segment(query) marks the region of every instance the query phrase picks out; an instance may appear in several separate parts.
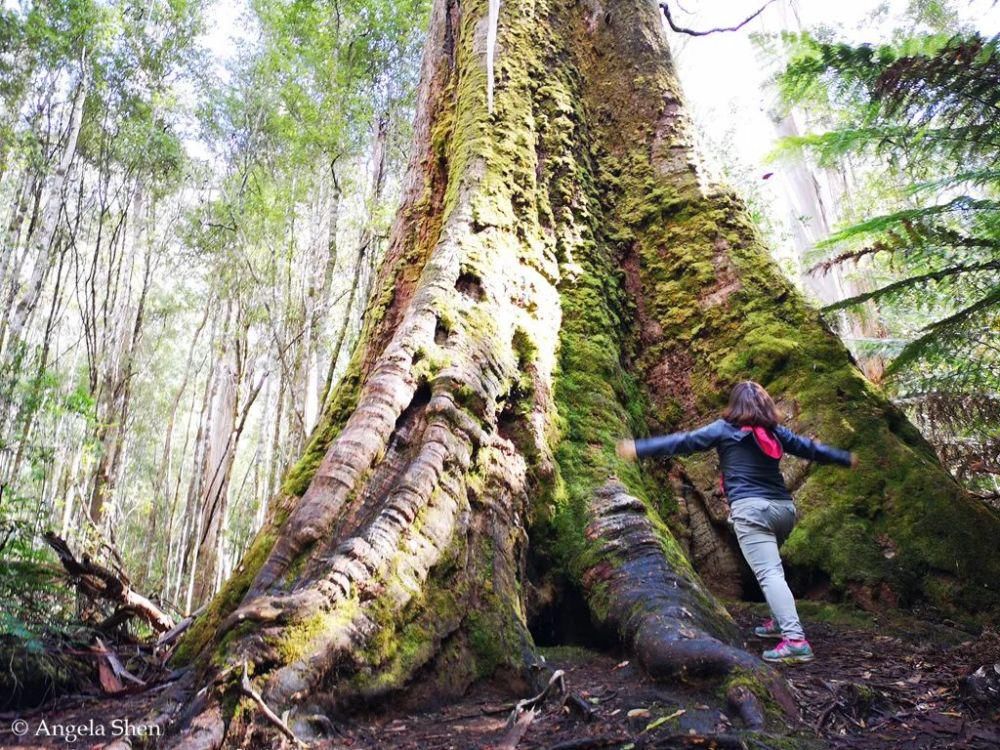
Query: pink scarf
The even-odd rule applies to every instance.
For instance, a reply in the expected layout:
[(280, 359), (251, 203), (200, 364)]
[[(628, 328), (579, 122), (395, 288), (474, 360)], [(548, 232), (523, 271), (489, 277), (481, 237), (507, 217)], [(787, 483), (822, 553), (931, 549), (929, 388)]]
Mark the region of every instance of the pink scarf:
[(766, 456), (775, 459), (780, 459), (784, 453), (781, 445), (768, 428), (760, 426), (743, 426), (741, 430), (752, 432), (758, 446)]

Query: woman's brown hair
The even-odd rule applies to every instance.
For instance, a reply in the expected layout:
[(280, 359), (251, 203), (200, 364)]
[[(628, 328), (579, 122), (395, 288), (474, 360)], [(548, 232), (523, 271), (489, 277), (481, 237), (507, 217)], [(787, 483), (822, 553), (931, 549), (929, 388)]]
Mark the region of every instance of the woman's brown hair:
[(782, 419), (772, 398), (762, 386), (753, 381), (744, 381), (739, 383), (732, 389), (728, 405), (722, 413), (722, 418), (734, 425), (741, 426), (760, 426), (773, 430)]

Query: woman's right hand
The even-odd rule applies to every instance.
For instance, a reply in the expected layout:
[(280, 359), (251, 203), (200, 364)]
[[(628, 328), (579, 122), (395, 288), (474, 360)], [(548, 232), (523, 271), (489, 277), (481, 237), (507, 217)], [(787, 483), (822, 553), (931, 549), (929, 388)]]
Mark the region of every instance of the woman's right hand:
[(851, 455), (851, 459), (850, 468), (854, 469), (858, 468), (859, 464), (859, 458), (857, 454), (852, 452)]
[(616, 446), (616, 452), (619, 457), (625, 460), (630, 461), (635, 460), (637, 455), (634, 440), (629, 439), (619, 440)]

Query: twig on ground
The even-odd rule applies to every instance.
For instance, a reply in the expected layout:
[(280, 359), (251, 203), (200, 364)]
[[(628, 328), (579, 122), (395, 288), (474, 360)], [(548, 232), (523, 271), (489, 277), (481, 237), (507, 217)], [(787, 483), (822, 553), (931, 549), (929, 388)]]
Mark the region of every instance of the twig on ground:
[(244, 659), (243, 666), (243, 673), (241, 683), (241, 689), (243, 693), (255, 701), (260, 709), (267, 719), (273, 723), (281, 732), (299, 747), (304, 747), (305, 743), (297, 737), (284, 721), (267, 706), (259, 692), (254, 689), (249, 679), (248, 672), (247, 663)]
[(563, 705), (567, 706), (581, 717), (585, 722), (589, 722), (594, 719), (595, 713), (593, 706), (586, 700), (576, 693), (567, 693), (564, 698)]
[(830, 715), (836, 708), (840, 707), (839, 701), (835, 700), (824, 709), (813, 726), (814, 731), (818, 734), (821, 730), (826, 721)]
[(533, 707), (522, 712), (516, 719), (513, 724), (509, 726), (504, 738), (496, 746), (496, 750), (514, 750), (524, 735), (537, 714), (539, 710)]
[(558, 689), (561, 694), (566, 694), (566, 689), (564, 675), (564, 670), (556, 670), (550, 678), (545, 688), (538, 694), (530, 698), (519, 701), (515, 706), (508, 720), (507, 724), (508, 728), (513, 726), (517, 721), (521, 713), (533, 709), (540, 708), (553, 690)]

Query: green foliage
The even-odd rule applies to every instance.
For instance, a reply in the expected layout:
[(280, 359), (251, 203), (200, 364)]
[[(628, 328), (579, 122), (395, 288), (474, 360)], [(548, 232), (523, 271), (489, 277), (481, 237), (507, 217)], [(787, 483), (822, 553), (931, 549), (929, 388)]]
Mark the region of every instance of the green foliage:
[[(995, 167), (1000, 154), (1000, 40), (969, 33), (910, 34), (883, 46), (855, 45), (819, 40), (809, 35), (785, 36), (790, 61), (777, 82), (787, 105), (804, 107), (826, 126), (823, 131), (784, 140), (782, 153), (807, 154), (826, 165), (848, 162), (865, 165), (871, 183), (880, 185), (873, 201), (861, 209), (855, 221), (820, 243), (814, 274), (855, 262), (865, 269), (869, 288), (826, 308), (831, 311), (875, 302), (885, 325), (904, 341), (902, 346), (881, 349), (892, 358), (888, 373), (899, 396), (912, 405), (925, 398), (961, 400), (974, 396), (984, 398), (1000, 390), (1000, 350), (995, 346), (1000, 328), (1000, 171)], [(987, 421), (972, 425), (951, 424), (951, 437), (965, 439), (973, 449), (963, 462), (966, 466), (984, 455), (983, 447), (1000, 436), (1000, 423)], [(932, 433), (947, 425), (926, 423)]]
[[(0, 481), (33, 501), (25, 548), (37, 548), (36, 528), (63, 524), (70, 535), (79, 535), (99, 473), (108, 467), (107, 521), (136, 588), (183, 608), (191, 570), (204, 447), (212, 437), (211, 406), (220, 359), (233, 364), (241, 431), (223, 509), (222, 554), (231, 565), (249, 547), (283, 474), (307, 443), (316, 391), (331, 358), (331, 385), (348, 363), (345, 385), (327, 400), (327, 416), (289, 485), (306, 484), (316, 457), (339, 428), (357, 393), (357, 363), (351, 367), (351, 348), (387, 229), (408, 135), (427, 0), (350, 0), (346, 3), (251, 1), (236, 4), (252, 32), (233, 41), (234, 57), (223, 60), (204, 44), (213, 6), (205, 0), (156, 0), (140, 5), (119, 0), (29, 0), (0, 8), (0, 233), (0, 296), (9, 311), (24, 303), (35, 267), (47, 270), (17, 341), (0, 327)], [(82, 121), (51, 246), (38, 247), (40, 215), (52, 196), (54, 170), (68, 144), (73, 104), (82, 100)], [(371, 234), (356, 301), (338, 306), (353, 270), (337, 238), (352, 249), (363, 224)], [(386, 189), (370, 199), (367, 185), (374, 132), (386, 123)], [(330, 356), (332, 331), (345, 318), (344, 357)], [(255, 566), (270, 548), (266, 534), (250, 552)], [(250, 579), (238, 575), (230, 592), (243, 591)]]
[(15, 495), (6, 487), (0, 495), (0, 658), (6, 666), (0, 672), (0, 708), (8, 706), (8, 701), (33, 701), (73, 685), (83, 669), (89, 671), (90, 667), (76, 658), (60, 653), (66, 645), (74, 643), (84, 648), (88, 635), (76, 622), (75, 602), (59, 572), (60, 568), (47, 548), (39, 548), (35, 543), (36, 535), (44, 519), (35, 498)]

